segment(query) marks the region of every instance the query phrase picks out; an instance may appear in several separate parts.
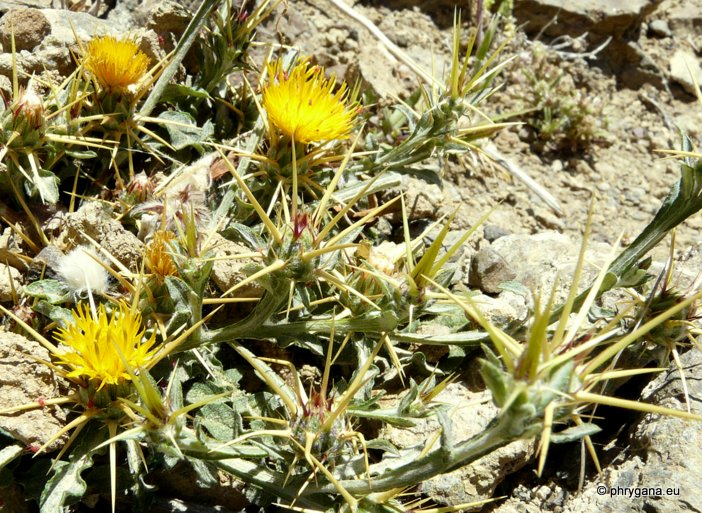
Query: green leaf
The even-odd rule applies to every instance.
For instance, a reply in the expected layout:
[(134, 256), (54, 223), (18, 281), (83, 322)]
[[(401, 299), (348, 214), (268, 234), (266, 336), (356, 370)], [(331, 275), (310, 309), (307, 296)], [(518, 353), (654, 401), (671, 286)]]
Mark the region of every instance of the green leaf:
[(238, 437), (240, 431), (237, 420), (241, 421), (240, 416), (227, 405), (220, 403), (214, 403), (200, 407), (201, 425), (206, 428), (212, 437), (221, 441), (228, 441)]
[(191, 290), (183, 280), (170, 276), (166, 276), (165, 282), (170, 298), (174, 304), (174, 311), (168, 323), (168, 332), (171, 333), (184, 324), (190, 322), (192, 315), (190, 308), (190, 298)]
[(486, 385), (490, 390), (493, 396), (493, 401), (498, 407), (502, 407), (505, 403), (510, 393), (510, 385), (507, 381), (508, 375), (502, 371), (502, 369), (487, 360), (483, 360), (480, 370), (480, 373)]
[(71, 298), (71, 290), (64, 282), (52, 279), (45, 279), (28, 284), (24, 288), (25, 293), (30, 296), (40, 299), (44, 299), (51, 304), (59, 304), (64, 303)]
[(190, 98), (201, 99), (206, 99), (210, 97), (209, 93), (205, 90), (198, 87), (194, 87), (182, 84), (169, 83), (166, 87), (161, 98), (161, 102), (167, 102), (178, 103), (182, 100), (186, 100)]
[(237, 223), (232, 223), (220, 233), (226, 238), (233, 241), (240, 241), (244, 243), (254, 250), (267, 247), (265, 242), (258, 234), (258, 233), (251, 228), (243, 224)]
[(48, 480), (40, 498), (40, 513), (57, 513), (63, 511), (64, 507), (77, 501), (76, 499), (82, 497), (87, 490), (87, 486), (80, 474), (93, 465), (92, 454), (88, 451), (79, 457), (68, 462), (61, 461), (56, 464), (53, 475)]
[(591, 436), (601, 431), (600, 427), (591, 423), (584, 423), (566, 429), (558, 433), (553, 433), (551, 436), (551, 442), (558, 444), (561, 443), (567, 443), (579, 440), (587, 436)]
[(198, 487), (205, 488), (210, 488), (220, 483), (216, 475), (216, 470), (212, 468), (205, 462), (195, 458), (188, 458), (188, 460), (196, 474), (196, 483)]
[(209, 120), (201, 127), (197, 126), (193, 117), (186, 113), (178, 111), (164, 111), (157, 117), (165, 122), (163, 124), (169, 135), (171, 144), (176, 150), (180, 150), (190, 146), (201, 148), (203, 143), (207, 142), (214, 135), (214, 125)]
[(464, 331), (466, 332), (452, 333), (442, 335), (410, 334), (395, 333), (390, 336), (393, 343), (408, 343), (432, 345), (450, 345), (470, 347), (477, 346), (487, 341), (489, 337), (485, 332), (479, 331)]
[(366, 442), (366, 447), (369, 449), (377, 449), (391, 454), (396, 456), (400, 454), (400, 453), (396, 447), (386, 439), (374, 439)]
[(508, 291), (514, 294), (524, 298), (531, 298), (531, 291), (523, 284), (517, 281), (511, 280), (510, 281), (506, 281), (499, 284), (498, 287), (501, 291)]
[(35, 311), (44, 315), (64, 328), (74, 324), (74, 319), (72, 311), (61, 306), (54, 305), (45, 300), (40, 300), (34, 307)]
[(399, 414), (396, 409), (389, 409), (365, 411), (355, 409), (350, 407), (347, 411), (348, 415), (360, 418), (370, 419), (380, 421), (397, 427), (408, 428), (415, 426), (415, 422), (407, 418), (406, 414)]
[(203, 0), (196, 12), (194, 13), (190, 22), (179, 41), (172, 57), (148, 96), (143, 104), (139, 113), (144, 116), (149, 116), (161, 98), (166, 88), (175, 74), (190, 48), (199, 36), (202, 25), (207, 21), (211, 9), (218, 3), (217, 0)]
[(24, 449), (18, 445), (10, 445), (0, 450), (0, 469), (2, 469), (11, 462), (15, 459), (21, 455)]
[(96, 158), (98, 153), (92, 150), (66, 150), (65, 152), (67, 156), (77, 159), (83, 160), (87, 159)]
[(32, 182), (26, 181), (25, 183), (25, 187), (29, 196), (34, 196), (38, 193), (42, 201), (46, 203), (55, 204), (59, 198), (59, 180), (57, 176), (50, 171), (43, 169), (38, 169), (37, 173), (33, 173)]
[(407, 413), (411, 411), (411, 407), (415, 400), (417, 399), (419, 391), (416, 383), (414, 380), (410, 380), (410, 387), (406, 394), (402, 398), (397, 408), (399, 412), (403, 413)]

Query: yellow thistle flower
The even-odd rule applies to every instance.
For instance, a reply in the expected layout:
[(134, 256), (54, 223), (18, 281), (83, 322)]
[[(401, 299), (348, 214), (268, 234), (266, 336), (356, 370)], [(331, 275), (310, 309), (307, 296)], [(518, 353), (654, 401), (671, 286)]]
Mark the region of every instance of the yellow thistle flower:
[(88, 70), (103, 87), (109, 91), (120, 93), (125, 92), (129, 86), (136, 84), (145, 75), (151, 60), (141, 51), (136, 43), (129, 39), (120, 39), (110, 36), (103, 36), (95, 38), (88, 42), (85, 56), (83, 62), (84, 67)]
[(157, 349), (152, 350), (155, 340), (155, 333), (143, 343), (144, 331), (141, 327), (141, 317), (139, 313), (131, 311), (125, 303), (120, 303), (118, 310), (109, 317), (103, 305), (99, 306), (94, 317), (88, 308), (80, 304), (73, 312), (74, 324), (64, 329), (59, 329), (55, 337), (57, 341), (69, 347), (67, 351), (57, 354), (58, 362), (72, 369), (66, 376), (70, 378), (84, 378), (100, 382), (98, 390), (107, 385), (116, 385), (131, 379), (127, 368), (137, 369), (148, 366), (154, 359)]
[(328, 79), (324, 79), (324, 69), (317, 66), (310, 67), (307, 61), (299, 62), (288, 75), (283, 70), (282, 60), (268, 64), (269, 84), (263, 88), (263, 103), (270, 121), (283, 133), (294, 138), (296, 142), (306, 143), (346, 138), (349, 134), (358, 111), (358, 103), (348, 103), (349, 89), (344, 81), (334, 93), (336, 81), (334, 76)]
[(173, 240), (175, 236), (172, 232), (160, 230), (154, 233), (153, 238), (146, 248), (145, 257), (145, 265), (161, 282), (165, 276), (172, 276), (178, 274), (177, 268), (169, 252), (169, 242)]

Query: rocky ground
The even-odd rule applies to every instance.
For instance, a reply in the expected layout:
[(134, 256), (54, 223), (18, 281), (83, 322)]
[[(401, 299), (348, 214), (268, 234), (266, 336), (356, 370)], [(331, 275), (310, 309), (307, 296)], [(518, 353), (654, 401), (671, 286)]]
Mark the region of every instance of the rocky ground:
[[(623, 245), (635, 237), (655, 213), (671, 185), (678, 179), (678, 163), (665, 159), (658, 150), (679, 147), (681, 129), (693, 140), (701, 139), (702, 106), (695, 100), (692, 76), (702, 83), (702, 34), (702, 0), (514, 0), (513, 18), (499, 26), (506, 36), (512, 36), (502, 55), (515, 58), (502, 73), (503, 88), (484, 104), (487, 114), (524, 122), (504, 130), (490, 142), (494, 151), (542, 185), (558, 202), (550, 207), (523, 183), (486, 158), (443, 162), (443, 187), (409, 179), (402, 184), (416, 220), (434, 219), (461, 206), (456, 228), (466, 228), (494, 205), (499, 205), (464, 256), (465, 283), (481, 290), (496, 314), (512, 320), (526, 315), (525, 301), (500, 291), (497, 284), (513, 279), (532, 289), (554, 282), (556, 273), (572, 267), (593, 196), (592, 254), (594, 263), (621, 235)], [(580, 446), (552, 450), (545, 477), (534, 477), (534, 443), (518, 442), (468, 468), (428, 481), (419, 489), (439, 503), (450, 505), (497, 496), (509, 497), (483, 509), (490, 512), (583, 511), (702, 511), (698, 490), (700, 471), (697, 449), (702, 441), (701, 426), (680, 421), (627, 414), (609, 422), (598, 446), (607, 469), (596, 479), (588, 459), (585, 484), (579, 492)], [(116, 6), (75, 4), (68, 24), (65, 10), (54, 10), (50, 0), (0, 1), (0, 40), (6, 53), (0, 54), (0, 89), (10, 91), (9, 27), (13, 25), (21, 69), (29, 74), (65, 73), (72, 65), (73, 28), (84, 39), (97, 30), (135, 33), (148, 53), (162, 58), (188, 23), (187, 10), (174, 1), (118, 2)], [(363, 26), (324, 0), (291, 1), (260, 33), (261, 41), (296, 45), (330, 71), (349, 80), (358, 78), (380, 98), (405, 97), (416, 87), (416, 76)], [(449, 1), (360, 1), (353, 6), (421, 67), (441, 73), (447, 62), (454, 5)], [(456, 425), (465, 427), (467, 438), (491, 418), (485, 393), (465, 385), (453, 385), (444, 399), (457, 405)], [(677, 257), (689, 283), (702, 269), (698, 246), (702, 215), (689, 220), (677, 232)], [(670, 371), (649, 384), (640, 397), (681, 408), (679, 371)], [(618, 487), (672, 487), (679, 493), (656, 496), (626, 497), (611, 495)], [(9, 299), (8, 275), (20, 286), (22, 277), (11, 267), (0, 266), (0, 301)], [(561, 129), (550, 135), (543, 119), (544, 104), (560, 110)], [(685, 373), (699, 377), (701, 362), (698, 350), (684, 355)], [(693, 412), (701, 413), (699, 379), (688, 379)], [(662, 261), (669, 251), (663, 244), (654, 253)], [(432, 426), (417, 426), (416, 436), (425, 436)], [(17, 6), (37, 8), (17, 16)]]

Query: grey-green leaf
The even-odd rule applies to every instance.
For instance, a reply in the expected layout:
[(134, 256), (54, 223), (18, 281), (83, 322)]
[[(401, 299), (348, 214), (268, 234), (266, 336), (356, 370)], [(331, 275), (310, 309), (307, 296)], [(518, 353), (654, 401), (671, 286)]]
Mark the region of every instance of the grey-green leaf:
[(56, 466), (53, 474), (47, 483), (42, 493), (40, 500), (40, 513), (59, 513), (64, 511), (64, 507), (75, 502), (75, 499), (83, 496), (87, 490), (87, 486), (81, 475), (82, 472), (92, 466), (92, 456), (89, 452), (73, 461), (67, 462), (59, 462)]

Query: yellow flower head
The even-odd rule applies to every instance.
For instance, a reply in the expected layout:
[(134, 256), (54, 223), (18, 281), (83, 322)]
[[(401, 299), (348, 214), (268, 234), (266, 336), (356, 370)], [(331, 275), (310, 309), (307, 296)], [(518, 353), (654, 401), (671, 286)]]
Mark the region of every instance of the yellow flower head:
[(86, 53), (83, 62), (84, 67), (88, 70), (103, 87), (109, 91), (121, 93), (126, 91), (128, 87), (137, 83), (145, 74), (151, 61), (139, 48), (135, 42), (129, 39), (117, 39), (111, 36), (103, 36), (95, 38), (88, 42)]
[(157, 350), (152, 348), (155, 343), (155, 334), (143, 343), (144, 331), (141, 327), (141, 315), (137, 312), (133, 312), (122, 302), (118, 310), (108, 317), (103, 304), (99, 306), (95, 318), (87, 308), (80, 304), (73, 312), (74, 324), (67, 328), (58, 330), (55, 340), (71, 348), (58, 355), (58, 362), (72, 369), (67, 375), (70, 378), (86, 378), (100, 382), (98, 390), (108, 384), (115, 385), (131, 379), (127, 368), (137, 369), (146, 366), (154, 360)]
[(167, 276), (173, 276), (179, 274), (170, 252), (169, 243), (176, 238), (173, 232), (160, 230), (154, 234), (152, 241), (147, 246), (145, 253), (145, 263), (147, 267), (156, 277), (160, 282)]
[(282, 60), (268, 64), (269, 84), (263, 88), (263, 103), (270, 121), (283, 133), (294, 138), (296, 142), (306, 143), (346, 138), (351, 130), (359, 108), (357, 103), (348, 103), (349, 90), (346, 83), (342, 83), (334, 93), (336, 82), (334, 75), (328, 79), (324, 79), (324, 69), (317, 66), (310, 67), (307, 61), (299, 62), (288, 75), (284, 72)]

